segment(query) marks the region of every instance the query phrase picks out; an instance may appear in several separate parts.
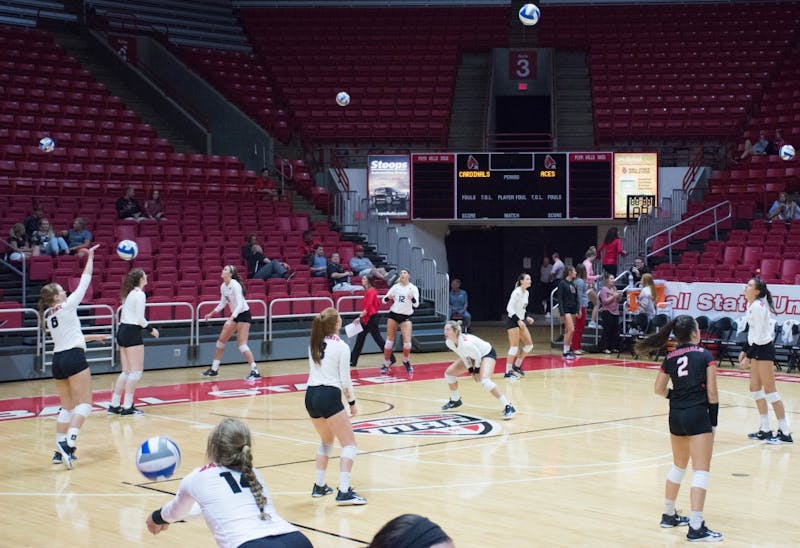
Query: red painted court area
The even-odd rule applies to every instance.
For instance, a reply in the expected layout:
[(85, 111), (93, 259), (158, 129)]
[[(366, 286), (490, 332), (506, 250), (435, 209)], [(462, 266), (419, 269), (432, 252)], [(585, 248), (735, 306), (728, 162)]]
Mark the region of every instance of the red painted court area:
[[(206, 380), (190, 383), (148, 387), (142, 386), (137, 389), (135, 407), (143, 407), (247, 397), (304, 391), (306, 387), (307, 374), (299, 374), (265, 377), (256, 382), (248, 382), (239, 378), (223, 380)], [(388, 383), (426, 381), (442, 379), (444, 371), (451, 362), (415, 365), (413, 376), (408, 376), (402, 366), (393, 367), (389, 376), (381, 375), (378, 368), (352, 369), (351, 375), (355, 385), (375, 385)], [(524, 366), (525, 371), (534, 371), (589, 366), (600, 366), (630, 367), (657, 370), (661, 364), (653, 362), (638, 362), (605, 358), (583, 357), (570, 362), (556, 355), (527, 356)], [(58, 397), (54, 395), (40, 396), (0, 400), (0, 421), (56, 416), (60, 408)], [(109, 403), (111, 390), (93, 392), (94, 411), (105, 411)], [(718, 370), (719, 376), (747, 378), (749, 372), (737, 370)], [(800, 382), (800, 376), (776, 375), (776, 380), (787, 382)], [(504, 373), (505, 359), (500, 358), (495, 368), (495, 373)], [(220, 375), (226, 374), (224, 366)]]

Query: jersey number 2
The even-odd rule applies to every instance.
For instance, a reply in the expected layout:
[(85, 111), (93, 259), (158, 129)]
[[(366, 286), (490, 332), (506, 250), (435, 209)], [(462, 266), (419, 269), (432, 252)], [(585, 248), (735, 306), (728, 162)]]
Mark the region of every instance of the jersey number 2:
[(677, 376), (680, 377), (688, 376), (688, 370), (687, 372), (688, 364), (688, 357), (683, 356), (678, 359), (677, 364), (678, 362)]
[(231, 472), (224, 472), (219, 474), (219, 475), (225, 479), (231, 489), (233, 493), (238, 493), (242, 492), (242, 488), (250, 488), (249, 484), (244, 476), (241, 477), (240, 484), (235, 480)]

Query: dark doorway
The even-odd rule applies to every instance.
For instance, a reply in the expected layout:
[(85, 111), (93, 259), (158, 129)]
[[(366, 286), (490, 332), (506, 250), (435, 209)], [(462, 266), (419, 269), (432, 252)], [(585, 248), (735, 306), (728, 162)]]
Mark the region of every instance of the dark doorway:
[(549, 96), (496, 96), (496, 132), (500, 134), (514, 134), (551, 133), (551, 109)]

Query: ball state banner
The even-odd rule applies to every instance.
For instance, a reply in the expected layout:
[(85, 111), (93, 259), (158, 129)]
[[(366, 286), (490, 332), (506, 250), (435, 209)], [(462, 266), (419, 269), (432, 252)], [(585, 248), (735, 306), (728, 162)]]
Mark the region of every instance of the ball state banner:
[[(722, 316), (728, 316), (734, 318), (744, 315), (747, 303), (743, 295), (744, 284), (709, 283), (687, 283), (666, 281), (666, 300), (671, 306), (674, 314), (688, 314), (695, 317), (703, 315), (713, 319)], [(773, 303), (777, 313), (776, 318), (779, 323), (791, 319), (800, 320), (800, 286), (774, 284), (768, 286), (773, 298)]]

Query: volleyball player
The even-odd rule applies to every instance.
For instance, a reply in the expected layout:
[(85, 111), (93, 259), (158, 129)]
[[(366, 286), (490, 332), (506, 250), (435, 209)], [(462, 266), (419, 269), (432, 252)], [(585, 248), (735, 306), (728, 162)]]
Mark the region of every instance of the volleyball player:
[(224, 548), (312, 548), (312, 543), (295, 526), (279, 516), (270, 498), (263, 476), (253, 465), (252, 443), (250, 431), (244, 423), (236, 419), (226, 417), (209, 435), (206, 454), (210, 464), (195, 469), (181, 480), (177, 493), (172, 500), (146, 517), (146, 525), (149, 532), (156, 535), (167, 529), (170, 523), (196, 516), (198, 507), (215, 538), (217, 545)]
[[(159, 331), (154, 327), (149, 325), (145, 317), (146, 299), (144, 288), (147, 283), (146, 273), (141, 268), (133, 268), (125, 277), (121, 291), (122, 310), (120, 324), (117, 331), (116, 337), (120, 352), (122, 371), (115, 384), (110, 404), (107, 413), (123, 415), (137, 415), (143, 413), (134, 407), (133, 399), (136, 386), (142, 375), (144, 364), (144, 345), (141, 332), (147, 331), (155, 338), (159, 338)], [(121, 406), (121, 398), (123, 391), (125, 395)]]
[(444, 335), (447, 347), (460, 357), (445, 370), (444, 376), (450, 390), (450, 400), (441, 408), (444, 412), (461, 406), (462, 402), (458, 388), (458, 375), (467, 372), (500, 402), (503, 407), (502, 415), (504, 419), (509, 419), (515, 415), (516, 410), (505, 395), (503, 395), (491, 379), (496, 364), (496, 353), (491, 344), (471, 334), (462, 334), (460, 323), (450, 320), (445, 323), (444, 330)]
[(563, 359), (572, 360), (576, 358), (576, 354), (571, 350), (572, 339), (575, 329), (575, 317), (580, 311), (577, 289), (573, 282), (576, 276), (576, 269), (572, 266), (566, 267), (564, 277), (559, 281), (556, 293), (556, 300), (564, 329), (563, 344)]
[[(348, 345), (338, 337), (342, 322), (337, 310), (329, 306), (313, 319), (309, 348), (309, 374), (305, 399), (306, 409), (320, 438), (315, 464), (316, 476), (311, 495), (315, 498), (322, 497), (333, 492), (325, 480), (326, 469), (333, 449), (334, 436), (341, 445), (339, 484), (336, 500), (337, 505), (363, 505), (368, 501), (356, 493), (350, 485), (352, 467), (357, 453), (357, 447), (350, 419), (357, 414), (356, 400), (350, 375), (350, 350)], [(345, 411), (342, 401), (343, 393), (348, 402), (349, 414)]]
[[(760, 426), (758, 431), (747, 435), (749, 439), (764, 440), (772, 444), (793, 443), (789, 424), (781, 398), (776, 388), (774, 373), (774, 329), (769, 314), (775, 312), (771, 294), (765, 282), (759, 278), (752, 278), (747, 284), (744, 291), (744, 296), (747, 302), (746, 320), (749, 327), (746, 346), (739, 356), (739, 360), (743, 369), (750, 369), (750, 392), (756, 403), (760, 417)], [(777, 418), (779, 427), (774, 436), (770, 428), (767, 401), (771, 404)]]
[[(526, 273), (521, 273), (516, 280), (515, 287), (510, 296), (506, 308), (508, 319), (506, 324), (509, 344), (504, 377), (508, 380), (515, 380), (524, 375), (522, 364), (525, 357), (533, 348), (532, 338), (528, 326), (534, 324), (534, 319), (527, 314), (527, 309), (529, 293), (528, 289), (531, 285), (531, 276)], [(520, 339), (524, 345), (520, 353), (519, 347)]]
[(420, 296), (418, 288), (410, 281), (410, 272), (406, 269), (400, 269), (398, 280), (389, 290), (383, 298), (383, 302), (392, 301), (387, 319), (386, 338), (384, 349), (384, 363), (381, 370), (382, 374), (388, 374), (391, 361), (395, 338), (398, 327), (400, 328), (403, 344), (403, 364), (408, 374), (413, 374), (413, 368), (410, 362), (410, 353), (412, 345), (412, 326), (411, 317), (419, 304)]
[(250, 310), (245, 298), (244, 289), (236, 267), (232, 265), (226, 265), (221, 272), (222, 283), (220, 287), (221, 295), (220, 302), (213, 311), (205, 315), (205, 321), (224, 309), (227, 304), (230, 309), (230, 316), (225, 322), (217, 342), (214, 358), (210, 367), (201, 374), (205, 377), (217, 376), (226, 343), (236, 331), (238, 348), (250, 365), (250, 372), (245, 380), (254, 381), (261, 378), (251, 350), (248, 345), (250, 326), (252, 320)]
[(74, 463), (77, 439), (81, 429), (92, 408), (91, 377), (88, 363), (85, 356), (86, 342), (110, 339), (109, 335), (84, 335), (81, 330), (80, 320), (77, 314), (77, 310), (91, 282), (94, 252), (100, 246), (96, 245), (87, 249), (87, 260), (77, 288), (68, 298), (61, 285), (54, 283), (46, 284), (41, 291), (38, 306), (45, 327), (52, 337), (54, 345), (52, 367), (52, 372), (61, 405), (56, 424), (56, 453), (53, 458), (53, 463), (63, 463), (67, 469), (71, 469)]
[[(716, 376), (716, 363), (711, 353), (699, 346), (700, 334), (696, 321), (689, 315), (679, 315), (656, 333), (638, 342), (635, 350), (640, 356), (664, 346), (673, 332), (677, 343), (676, 348), (667, 355), (656, 378), (654, 387), (655, 393), (668, 399), (670, 403), (669, 420), (673, 458), (673, 465), (667, 476), (665, 487), (665, 509), (660, 524), (663, 529), (689, 524), (687, 540), (713, 542), (722, 540), (722, 534), (708, 529), (705, 524), (703, 514), (719, 406)], [(691, 515), (687, 518), (676, 513), (675, 503), (690, 457), (694, 473), (691, 486)], [(667, 387), (671, 380), (672, 388)]]

